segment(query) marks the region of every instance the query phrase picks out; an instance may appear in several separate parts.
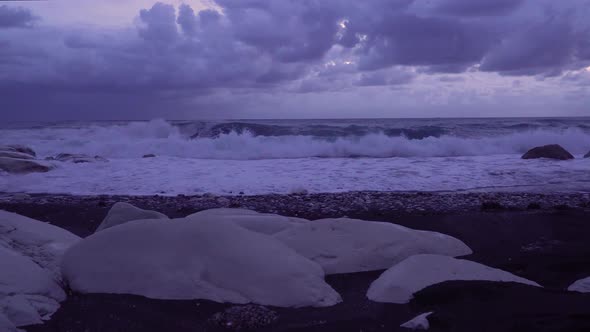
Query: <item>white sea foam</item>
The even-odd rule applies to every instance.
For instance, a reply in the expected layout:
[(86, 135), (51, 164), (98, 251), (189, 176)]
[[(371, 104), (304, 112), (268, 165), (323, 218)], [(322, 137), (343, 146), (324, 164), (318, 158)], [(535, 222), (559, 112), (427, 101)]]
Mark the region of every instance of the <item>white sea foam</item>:
[(397, 157), (432, 157), (483, 156), (507, 154), (522, 154), (532, 147), (547, 144), (560, 144), (575, 154), (583, 154), (590, 150), (590, 133), (579, 128), (557, 129), (542, 129), (519, 131), (501, 135), (489, 136), (464, 137), (448, 135), (413, 140), (403, 136), (388, 136), (382, 133), (374, 133), (361, 136), (345, 136), (328, 139), (309, 136), (255, 136), (247, 131), (242, 133), (232, 132), (215, 137), (191, 139), (178, 128), (163, 120), (154, 120), (149, 122), (140, 122), (118, 125), (101, 126), (97, 125), (75, 128), (62, 127), (58, 128), (7, 130), (0, 131), (0, 140), (32, 146), (41, 156), (48, 156), (60, 153), (82, 153), (90, 155), (98, 155), (108, 158), (136, 158), (149, 153), (161, 156), (204, 159), (247, 160), (320, 157), (329, 158), (362, 157), (384, 158)]
[[(391, 191), (517, 190), (522, 191), (575, 191), (590, 192), (589, 159), (580, 158), (590, 149), (590, 134), (584, 126), (549, 125), (532, 130), (524, 125), (513, 131), (512, 123), (490, 126), (484, 121), (460, 133), (454, 133), (448, 124), (442, 136), (417, 139), (374, 133), (361, 136), (338, 136), (327, 138), (294, 135), (274, 136), (257, 136), (248, 132), (232, 132), (216, 136), (191, 139), (192, 130), (160, 120), (147, 122), (48, 126), (24, 129), (0, 129), (0, 142), (32, 146), (41, 158), (61, 153), (81, 153), (106, 157), (111, 161), (106, 163), (75, 164), (54, 162), (57, 168), (46, 174), (0, 175), (0, 192), (25, 192), (91, 194), (196, 194), (200, 193), (235, 194), (241, 192), (252, 194), (304, 192), (338, 192), (360, 190)], [(521, 160), (520, 155), (532, 146), (559, 143), (579, 158), (571, 161)], [(488, 127), (479, 135), (473, 134), (482, 124)], [(144, 154), (156, 154), (158, 158), (142, 159)]]
[(143, 159), (113, 159), (107, 163), (76, 164), (59, 163), (57, 168), (48, 173), (0, 176), (0, 192), (68, 193), (75, 194), (163, 194), (167, 195), (212, 193), (219, 194), (236, 194), (243, 192), (247, 194), (290, 193), (295, 189), (305, 188), (309, 192), (341, 192), (362, 190), (379, 191), (446, 191), (469, 190), (504, 191), (575, 191), (590, 192), (590, 175), (588, 171), (588, 159), (578, 159), (570, 161), (521, 160), (519, 155), (498, 155), (481, 157), (403, 158), (321, 158), (254, 160), (214, 160), (166, 157)]

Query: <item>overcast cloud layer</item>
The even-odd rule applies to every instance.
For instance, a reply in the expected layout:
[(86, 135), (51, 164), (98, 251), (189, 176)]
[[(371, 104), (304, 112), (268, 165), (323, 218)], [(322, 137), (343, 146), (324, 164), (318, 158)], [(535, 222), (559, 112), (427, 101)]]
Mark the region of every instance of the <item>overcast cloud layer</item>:
[[(128, 25), (113, 25), (109, 15), (84, 20), (94, 12), (91, 3), (59, 2), (61, 6), (70, 5), (69, 13), (79, 13), (78, 19), (61, 22), (47, 4), (25, 3), (0, 5), (0, 112), (3, 118), (18, 120), (79, 119), (258, 117), (383, 117), (559, 115), (590, 116), (590, 0), (551, 1), (547, 0), (367, 0), (218, 0), (196, 4), (140, 3), (146, 7), (129, 16)], [(114, 1), (109, 9), (117, 12), (118, 5)]]

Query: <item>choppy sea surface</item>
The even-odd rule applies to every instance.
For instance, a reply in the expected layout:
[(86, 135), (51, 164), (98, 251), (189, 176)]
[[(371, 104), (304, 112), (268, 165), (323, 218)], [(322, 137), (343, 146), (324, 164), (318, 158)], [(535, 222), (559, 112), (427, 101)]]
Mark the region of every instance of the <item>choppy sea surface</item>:
[[(590, 192), (590, 160), (582, 157), (590, 151), (590, 118), (496, 118), (492, 119), (384, 119), (306, 120), (151, 121), (117, 122), (16, 123), (0, 124), (0, 144), (22, 144), (32, 147), (41, 159), (61, 153), (96, 155), (107, 158), (109, 162), (78, 164), (51, 162), (57, 168), (47, 173), (20, 175), (0, 174), (0, 192), (95, 194), (171, 195), (182, 194), (257, 194), (303, 192), (384, 191), (487, 191)], [(519, 157), (530, 148), (547, 144), (560, 144), (577, 157), (573, 161), (523, 160)], [(141, 158), (147, 154), (156, 154), (156, 158)]]

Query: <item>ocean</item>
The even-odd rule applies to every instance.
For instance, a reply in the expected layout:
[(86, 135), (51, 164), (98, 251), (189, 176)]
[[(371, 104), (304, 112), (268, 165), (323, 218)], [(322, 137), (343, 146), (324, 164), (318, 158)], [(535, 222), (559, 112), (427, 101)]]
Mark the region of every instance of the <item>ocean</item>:
[[(0, 144), (20, 144), (32, 147), (41, 159), (61, 153), (73, 153), (104, 157), (110, 161), (81, 164), (50, 162), (57, 167), (48, 173), (20, 175), (0, 174), (0, 192), (55, 193), (82, 195), (110, 194), (149, 195), (194, 195), (207, 193), (224, 195), (319, 192), (374, 191), (408, 192), (415, 191), (448, 192), (483, 191), (568, 192), (590, 192), (590, 160), (582, 157), (590, 150), (590, 118), (507, 118), (463, 119), (366, 119), (310, 120), (144, 121), (37, 123), (14, 123), (0, 125)], [(547, 144), (560, 144), (577, 157), (573, 161), (523, 160), (519, 157), (530, 148)], [(147, 154), (155, 154), (157, 158), (141, 158)]]

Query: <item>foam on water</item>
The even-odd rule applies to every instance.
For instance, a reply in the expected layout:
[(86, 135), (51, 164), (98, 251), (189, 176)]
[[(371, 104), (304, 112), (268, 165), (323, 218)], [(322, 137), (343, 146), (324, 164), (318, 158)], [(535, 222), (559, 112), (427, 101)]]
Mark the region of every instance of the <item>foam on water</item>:
[[(23, 144), (33, 147), (41, 158), (61, 153), (81, 153), (106, 157), (111, 162), (86, 164), (55, 163), (57, 168), (48, 173), (23, 175), (0, 175), (0, 192), (33, 192), (87, 194), (196, 194), (200, 193), (235, 194), (242, 192), (247, 194), (286, 193), (303, 189), (313, 192), (336, 192), (362, 190), (391, 191), (517, 190), (522, 191), (575, 191), (590, 192), (590, 159), (580, 159), (590, 148), (590, 133), (586, 127), (590, 120), (536, 121), (534, 126), (524, 126), (520, 120), (471, 121), (464, 125), (465, 120), (433, 122), (414, 120), (395, 135), (393, 125), (342, 123), (332, 125), (279, 123), (283, 129), (262, 136), (259, 124), (245, 126), (259, 129), (257, 133), (246, 130), (195, 136), (195, 127), (206, 133), (217, 124), (172, 123), (161, 120), (146, 122), (95, 124), (73, 124), (16, 128), (0, 130), (0, 143)], [(533, 146), (560, 143), (579, 159), (564, 162), (545, 160), (521, 160), (520, 155)], [(344, 128), (340, 135), (293, 135), (319, 126), (324, 134), (327, 127)], [(404, 128), (425, 129), (434, 135), (416, 139), (403, 134)], [(156, 154), (158, 158), (142, 159), (143, 154)], [(286, 135), (284, 128), (290, 128)]]
[(192, 139), (189, 135), (181, 133), (180, 128), (162, 120), (155, 120), (148, 122), (138, 122), (121, 125), (74, 127), (51, 127), (39, 129), (4, 130), (0, 132), (0, 140), (32, 146), (41, 156), (48, 156), (60, 153), (81, 153), (109, 158), (138, 158), (145, 154), (151, 153), (161, 156), (204, 159), (247, 160), (321, 157), (326, 158), (371, 157), (375, 158), (408, 157), (481, 156), (507, 154), (522, 154), (532, 147), (547, 144), (560, 144), (575, 154), (583, 154), (590, 150), (590, 132), (579, 128), (541, 129), (514, 131), (500, 135), (492, 135), (464, 137), (453, 135), (431, 136), (420, 139), (412, 139), (403, 135), (399, 136), (391, 136), (379, 131), (360, 136), (351, 135), (326, 138), (306, 135), (260, 136), (249, 132), (231, 132), (213, 137), (202, 137)]
[(114, 159), (108, 163), (76, 164), (65, 163), (48, 173), (0, 176), (0, 192), (59, 193), (82, 194), (126, 194), (143, 195), (162, 194), (166, 195), (215, 193), (220, 194), (251, 194), (288, 193), (304, 189), (310, 192), (340, 192), (364, 190), (375, 191), (451, 191), (474, 190), (497, 191), (535, 191), (590, 192), (590, 177), (588, 173), (588, 158), (564, 162), (545, 160), (521, 160), (517, 154), (478, 157), (406, 158), (316, 158), (260, 160), (213, 160), (169, 157), (146, 159)]

